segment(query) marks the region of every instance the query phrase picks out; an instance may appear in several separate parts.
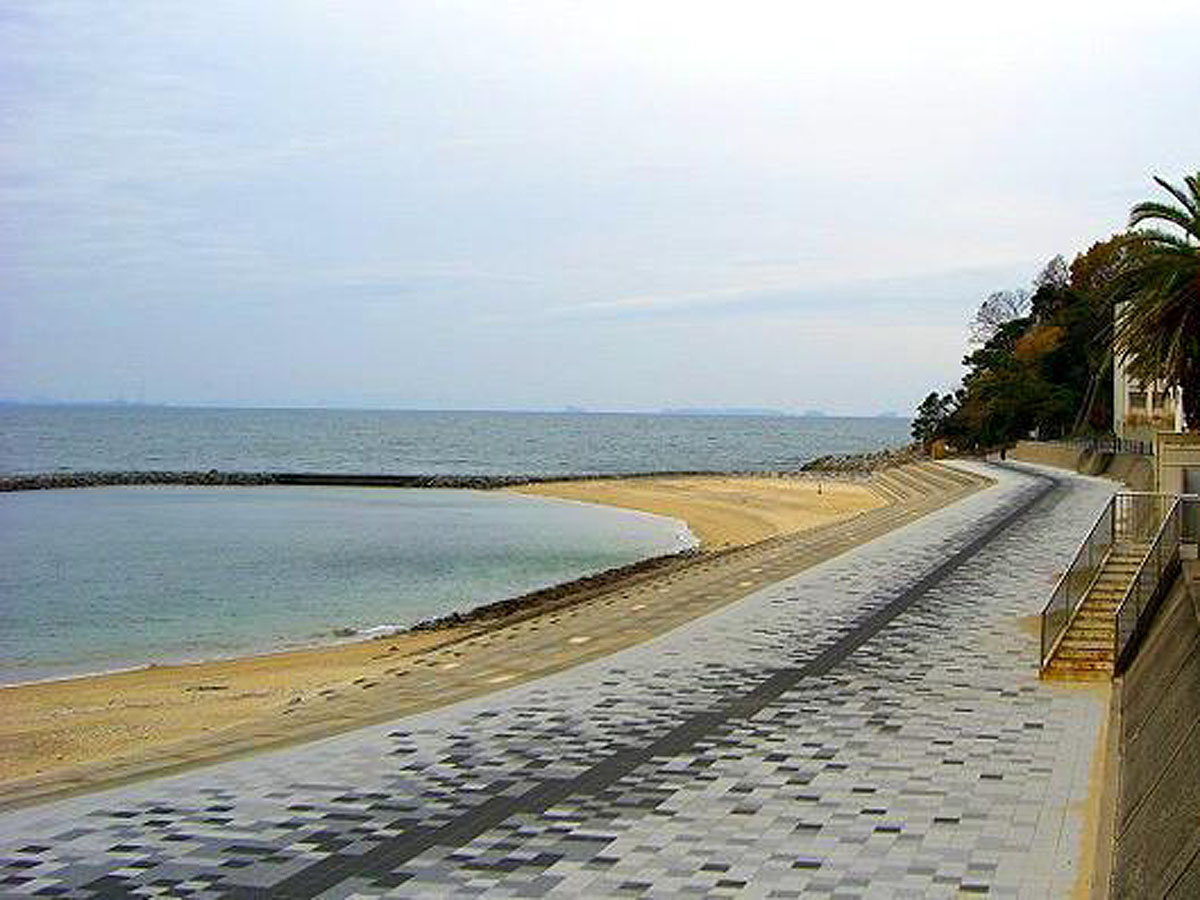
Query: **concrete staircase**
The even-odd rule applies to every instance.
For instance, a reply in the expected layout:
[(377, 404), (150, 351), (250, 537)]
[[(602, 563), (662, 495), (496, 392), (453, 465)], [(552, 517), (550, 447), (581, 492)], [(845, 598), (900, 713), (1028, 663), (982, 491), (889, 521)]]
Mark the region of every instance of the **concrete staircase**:
[(1149, 543), (1122, 542), (1114, 545), (1102, 564), (1099, 574), (1069, 624), (1042, 673), (1043, 678), (1061, 680), (1109, 680), (1114, 670), (1116, 612), (1149, 548)]
[(878, 471), (872, 474), (869, 485), (873, 491), (890, 504), (907, 504), (950, 495), (957, 495), (965, 490), (978, 489), (982, 479), (956, 469), (931, 462), (917, 462)]

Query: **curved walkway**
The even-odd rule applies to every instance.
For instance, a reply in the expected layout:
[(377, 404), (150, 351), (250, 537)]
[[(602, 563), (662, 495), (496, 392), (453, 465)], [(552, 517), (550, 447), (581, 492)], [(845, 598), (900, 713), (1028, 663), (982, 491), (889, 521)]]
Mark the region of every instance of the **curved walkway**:
[(519, 687), (305, 746), (0, 816), (0, 890), (14, 895), (251, 897), (452, 896), (954, 896), (961, 892), (1051, 897), (1069, 894), (1084, 835), (1078, 805), (1088, 794), (1088, 771), (1106, 710), (1104, 692), (1038, 682), (1036, 640), (1027, 625), (1111, 487), (1089, 479), (990, 469), (999, 484), (636, 647)]

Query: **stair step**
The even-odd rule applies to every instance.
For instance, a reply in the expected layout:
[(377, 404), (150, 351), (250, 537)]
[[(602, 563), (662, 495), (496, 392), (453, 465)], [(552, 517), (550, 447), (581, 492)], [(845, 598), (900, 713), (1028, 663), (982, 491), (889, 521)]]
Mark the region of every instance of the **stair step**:
[(1049, 671), (1106, 671), (1110, 672), (1114, 669), (1112, 660), (1086, 659), (1060, 659), (1056, 657), (1046, 668)]
[(976, 484), (975, 477), (947, 466), (932, 462), (920, 463), (923, 468), (936, 470), (939, 475), (947, 480), (955, 482), (959, 486), (970, 486)]
[(905, 472), (905, 467), (899, 467), (887, 470), (887, 474), (894, 480), (907, 489), (915, 496), (923, 496), (933, 492), (930, 487), (914, 477)]
[(1074, 665), (1083, 662), (1090, 663), (1107, 664), (1111, 665), (1114, 655), (1111, 647), (1106, 650), (1095, 649), (1060, 648), (1055, 655), (1055, 660)]
[(892, 504), (903, 501), (906, 498), (902, 494), (887, 487), (874, 479), (870, 484), (870, 488), (878, 494), (887, 503)]
[(1111, 672), (1113, 668), (1112, 660), (1072, 660), (1055, 658), (1049, 665), (1045, 667), (1045, 671), (1106, 671)]
[(1046, 671), (1055, 672), (1094, 672), (1107, 673), (1110, 677), (1114, 670), (1113, 661), (1085, 660), (1066, 660)]
[(1088, 618), (1076, 620), (1072, 625), (1067, 634), (1073, 635), (1078, 632), (1097, 633), (1106, 633), (1115, 631), (1115, 620), (1111, 618)]
[(1064, 646), (1060, 646), (1053, 659), (1065, 662), (1075, 663), (1082, 662), (1111, 663), (1114, 657), (1113, 649), (1110, 644), (1107, 648), (1101, 647), (1084, 647), (1080, 648)]
[(1106, 631), (1110, 632), (1115, 630), (1115, 617), (1109, 616), (1085, 616), (1080, 616), (1073, 620), (1068, 630), (1068, 634), (1074, 634), (1077, 630), (1098, 631)]
[(1101, 637), (1106, 635), (1111, 638), (1116, 630), (1114, 620), (1089, 620), (1074, 622), (1067, 633), (1067, 637), (1084, 636), (1092, 636)]
[(962, 484), (945, 473), (948, 471), (941, 467), (934, 467), (924, 463), (918, 463), (911, 467), (920, 477), (938, 486), (942, 491), (957, 489)]
[(912, 498), (914, 494), (910, 488), (897, 480), (887, 471), (875, 474), (875, 484), (882, 487), (886, 490), (895, 495), (902, 501), (905, 501)]
[(1051, 681), (1080, 682), (1101, 682), (1111, 680), (1112, 669), (1057, 669), (1047, 668), (1041, 672), (1041, 679)]

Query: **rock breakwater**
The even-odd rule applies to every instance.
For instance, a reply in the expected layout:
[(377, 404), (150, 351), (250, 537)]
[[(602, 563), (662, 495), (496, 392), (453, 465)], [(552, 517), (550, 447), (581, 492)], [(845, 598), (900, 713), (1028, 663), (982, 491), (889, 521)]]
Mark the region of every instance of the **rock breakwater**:
[(0, 475), (0, 492), (85, 488), (112, 486), (175, 485), (213, 486), (268, 486), (272, 485), (463, 489), (490, 490), (534, 484), (568, 481), (594, 481), (648, 478), (713, 477), (784, 478), (840, 477), (851, 480), (861, 479), (876, 469), (912, 461), (920, 455), (907, 455), (909, 451), (881, 451), (871, 454), (821, 457), (806, 464), (799, 470), (747, 471), (658, 471), (627, 473), (593, 473), (547, 476), (499, 475), (400, 475), (376, 474), (251, 472), (166, 470), (162, 471), (87, 471)]
[(864, 475), (879, 470), (929, 459), (918, 444), (912, 444), (901, 448), (890, 448), (867, 453), (822, 456), (805, 463), (800, 470), (811, 473), (860, 474)]

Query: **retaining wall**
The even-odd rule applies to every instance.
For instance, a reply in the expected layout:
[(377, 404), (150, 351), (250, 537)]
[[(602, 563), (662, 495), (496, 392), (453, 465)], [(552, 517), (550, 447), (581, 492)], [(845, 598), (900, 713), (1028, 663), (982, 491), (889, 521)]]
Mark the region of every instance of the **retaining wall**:
[(1119, 712), (1118, 775), (1110, 896), (1116, 900), (1140, 900), (1151, 897), (1190, 900), (1200, 897), (1200, 567), (1190, 561), (1159, 613), (1148, 636), (1120, 683), (1117, 707)]
[(1123, 483), (1132, 491), (1154, 491), (1155, 477), (1154, 466), (1152, 457), (1129, 454), (1097, 453), (1071, 445), (1052, 442), (1020, 441), (1006, 453), (1011, 459), (1075, 471), (1083, 474), (1101, 476)]

